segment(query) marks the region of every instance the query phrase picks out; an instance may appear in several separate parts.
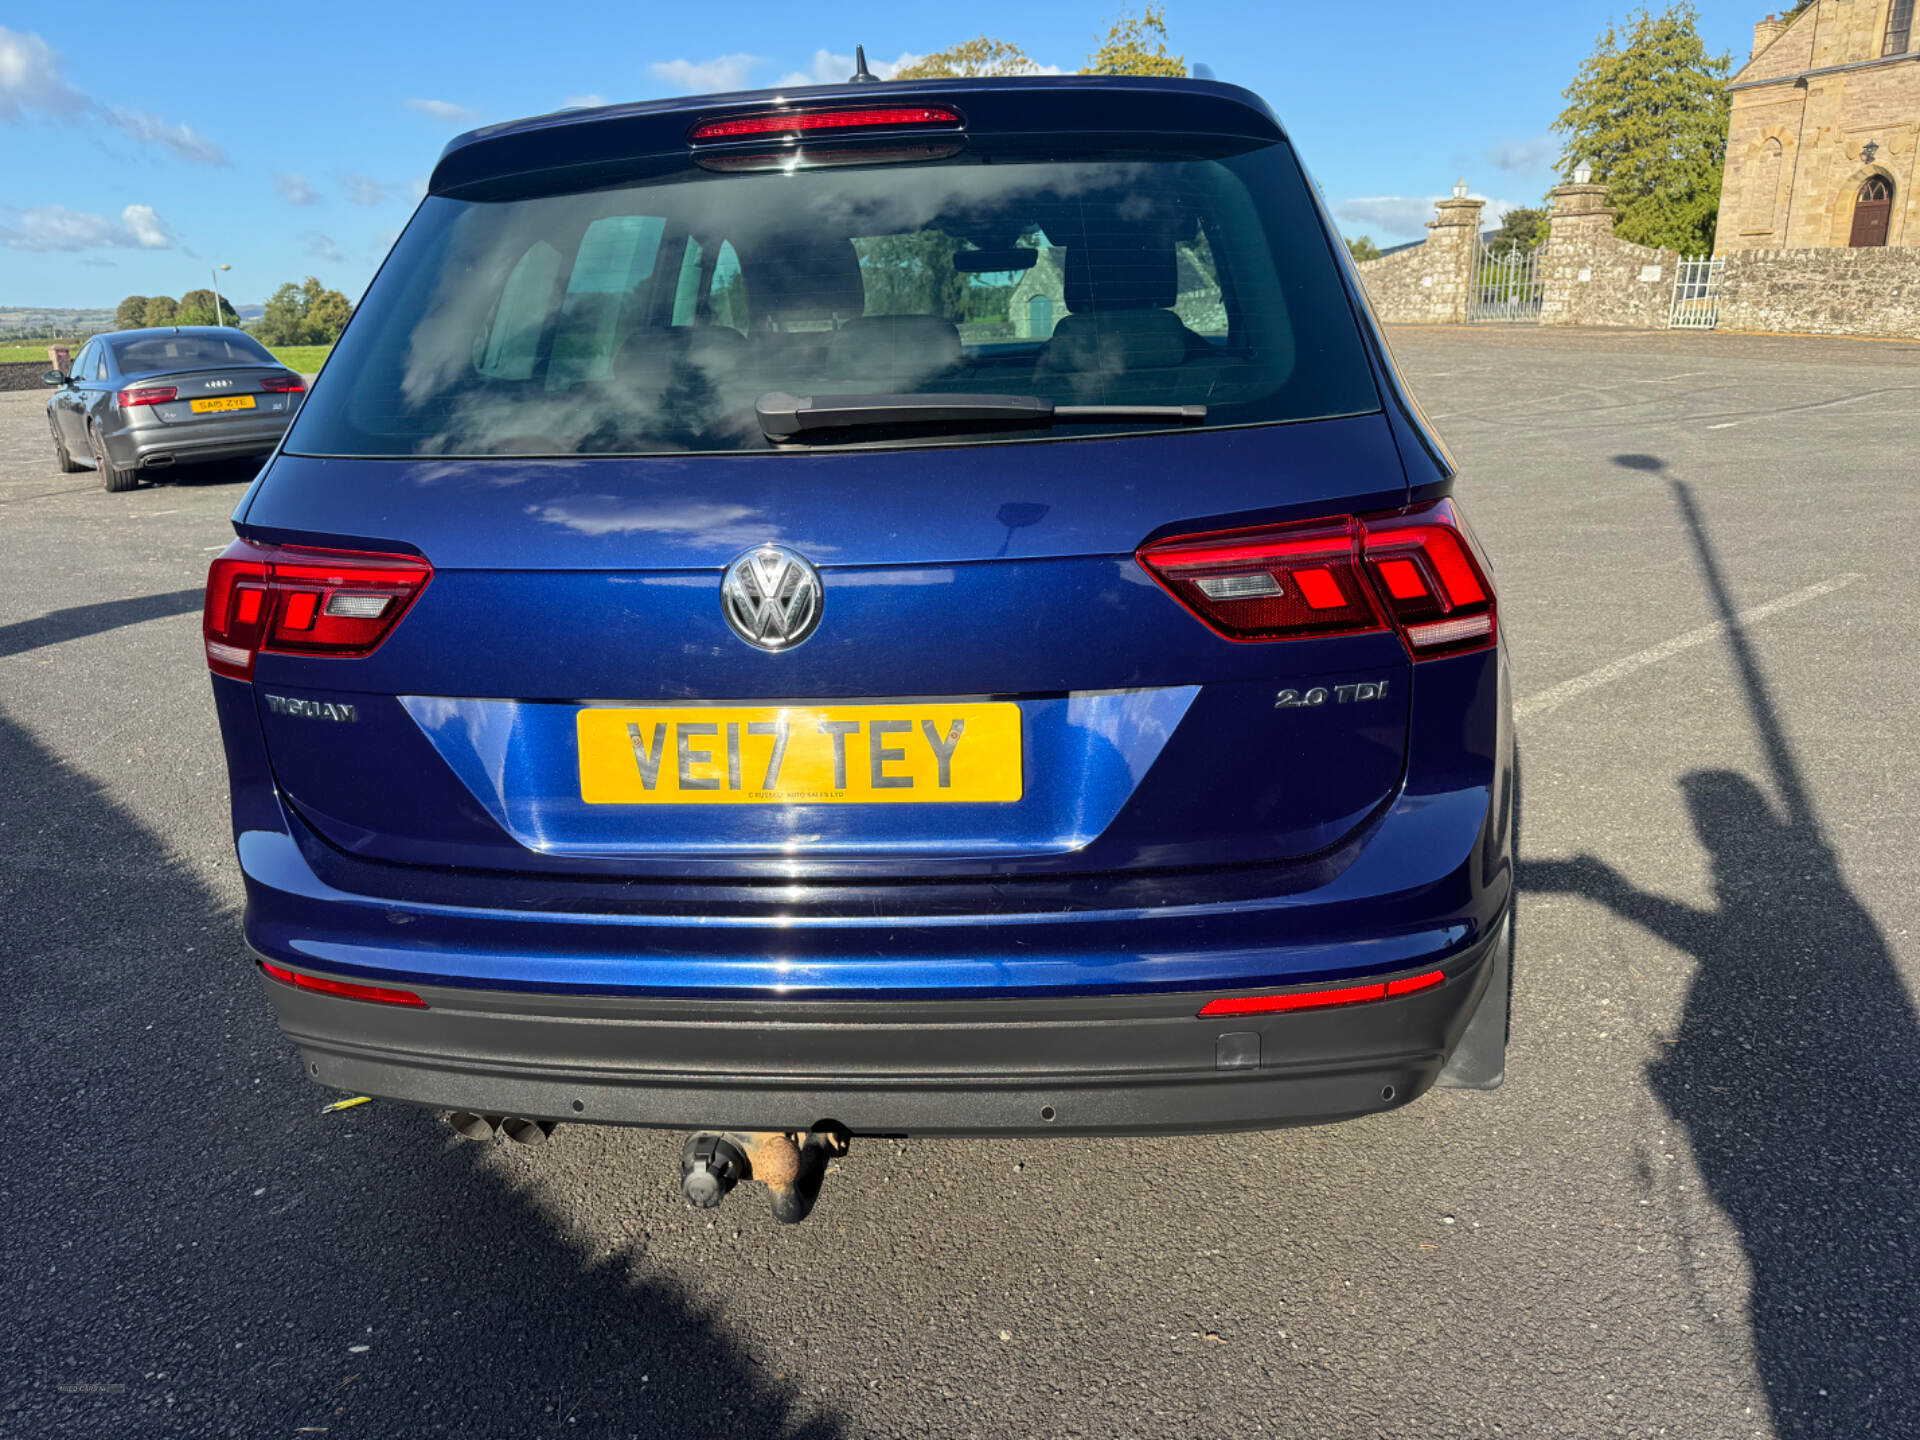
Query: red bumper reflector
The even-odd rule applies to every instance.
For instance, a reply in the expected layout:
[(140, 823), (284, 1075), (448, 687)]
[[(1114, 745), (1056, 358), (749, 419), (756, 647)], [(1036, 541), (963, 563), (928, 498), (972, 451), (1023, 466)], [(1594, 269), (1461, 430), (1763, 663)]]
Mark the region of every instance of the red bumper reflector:
[(262, 960), (261, 967), (271, 978), (293, 987), (350, 999), (393, 1005), (426, 1008), (425, 1002), (416, 994), (402, 990), (343, 982), (295, 972)]
[(1442, 984), (1445, 979), (1444, 971), (1435, 971), (1391, 981), (1278, 995), (1223, 998), (1210, 1002), (1199, 1013), (1199, 1018), (1212, 1018), (1351, 1006), (1419, 992)]

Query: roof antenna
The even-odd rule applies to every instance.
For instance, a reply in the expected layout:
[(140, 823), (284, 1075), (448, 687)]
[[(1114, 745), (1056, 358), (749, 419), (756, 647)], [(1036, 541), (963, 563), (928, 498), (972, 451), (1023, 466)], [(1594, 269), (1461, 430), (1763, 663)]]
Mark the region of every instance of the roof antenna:
[(878, 82), (879, 77), (870, 72), (864, 53), (864, 47), (856, 44), (856, 71), (850, 78), (848, 83), (855, 83)]

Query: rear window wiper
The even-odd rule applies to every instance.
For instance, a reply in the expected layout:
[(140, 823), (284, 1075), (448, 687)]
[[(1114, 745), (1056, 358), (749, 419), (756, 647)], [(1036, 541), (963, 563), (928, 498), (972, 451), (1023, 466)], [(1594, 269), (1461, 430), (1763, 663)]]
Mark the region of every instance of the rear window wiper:
[(759, 423), (769, 442), (791, 441), (810, 431), (831, 431), (900, 426), (984, 425), (1045, 427), (1050, 425), (1132, 421), (1195, 424), (1206, 421), (1206, 405), (1057, 405), (1041, 397), (982, 394), (904, 394), (796, 396), (778, 391), (762, 395), (754, 406)]

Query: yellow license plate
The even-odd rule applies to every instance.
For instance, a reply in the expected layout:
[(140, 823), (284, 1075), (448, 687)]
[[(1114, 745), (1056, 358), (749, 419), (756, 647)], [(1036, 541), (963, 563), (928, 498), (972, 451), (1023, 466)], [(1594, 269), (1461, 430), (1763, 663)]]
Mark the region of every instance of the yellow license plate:
[(1008, 803), (1023, 798), (1022, 712), (1013, 702), (880, 705), (806, 705), (731, 707), (584, 708), (576, 714), (581, 796), (588, 804), (663, 804)]
[(195, 413), (207, 413), (255, 409), (255, 398), (250, 395), (240, 396), (197, 399), (190, 401), (190, 410)]

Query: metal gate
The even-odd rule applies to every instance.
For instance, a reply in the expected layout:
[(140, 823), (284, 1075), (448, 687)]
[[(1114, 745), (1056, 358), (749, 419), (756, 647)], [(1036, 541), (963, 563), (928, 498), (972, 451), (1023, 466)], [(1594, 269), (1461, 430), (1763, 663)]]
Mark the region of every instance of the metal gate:
[(1683, 258), (1678, 262), (1669, 319), (1669, 328), (1712, 330), (1717, 326), (1719, 296), (1726, 263), (1724, 258), (1703, 258)]
[(1530, 249), (1515, 248), (1494, 252), (1482, 239), (1477, 246), (1473, 288), (1468, 307), (1468, 322), (1538, 322), (1542, 311), (1544, 284), (1540, 263), (1546, 249), (1544, 245)]

